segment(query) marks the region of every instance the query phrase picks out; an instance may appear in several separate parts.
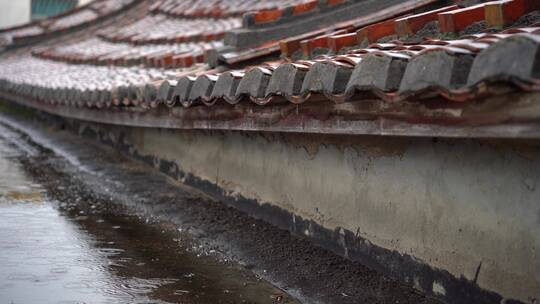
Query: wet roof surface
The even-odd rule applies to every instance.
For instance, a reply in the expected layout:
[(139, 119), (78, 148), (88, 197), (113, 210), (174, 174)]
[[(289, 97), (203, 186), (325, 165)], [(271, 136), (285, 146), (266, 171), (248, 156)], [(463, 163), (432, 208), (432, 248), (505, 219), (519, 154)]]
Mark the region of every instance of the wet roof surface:
[[(184, 231), (180, 231), (170, 223), (144, 220), (117, 206), (110, 200), (102, 199), (67, 184), (44, 185), (37, 180), (28, 167), (37, 166), (41, 149), (21, 138), (20, 130), (13, 130), (0, 122), (0, 168), (2, 172), (0, 179), (0, 296), (3, 303), (156, 303), (298, 303), (294, 299), (237, 264), (224, 262), (215, 251), (203, 247)], [(50, 154), (46, 158), (57, 163), (67, 161), (56, 155)], [(142, 179), (144, 172), (130, 175), (134, 179)], [(58, 176), (47, 176), (48, 180), (59, 180)], [(186, 197), (197, 197), (190, 193), (186, 193)], [(272, 301), (277, 297), (281, 297), (283, 301)]]

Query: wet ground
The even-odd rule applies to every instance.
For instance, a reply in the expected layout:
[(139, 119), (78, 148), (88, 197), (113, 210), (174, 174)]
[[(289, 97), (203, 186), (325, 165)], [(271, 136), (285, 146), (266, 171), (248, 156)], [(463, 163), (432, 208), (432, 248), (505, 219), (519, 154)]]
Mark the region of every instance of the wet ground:
[(137, 217), (124, 214), (118, 209), (112, 210), (97, 200), (61, 202), (51, 199), (45, 188), (27, 175), (21, 163), (38, 151), (30, 145), (21, 145), (22, 141), (8, 129), (0, 128), (0, 242), (0, 303), (278, 303), (293, 303), (292, 299), (268, 283), (232, 263), (228, 263), (211, 256), (173, 226), (161, 223), (149, 223)]
[[(134, 160), (125, 154), (97, 142), (91, 133), (84, 131), (85, 137), (74, 134), (82, 130), (46, 115), (38, 121), (19, 116), (15, 119), (0, 113), (0, 137), (10, 139), (1, 141), (3, 147), (15, 145), (16, 149), (4, 147), (3, 162), (18, 172), (4, 179), (6, 187), (0, 214), (0, 222), (12, 221), (0, 237), (13, 245), (8, 257), (0, 250), (1, 258), (15, 270), (6, 271), (0, 259), (0, 287), (0, 299), (4, 301), (6, 295), (24, 297), (19, 303), (33, 303), (29, 296), (44, 294), (45, 303), (56, 303), (64, 300), (63, 292), (69, 296), (69, 301), (133, 303), (284, 303), (322, 303), (417, 304), (438, 303), (411, 286), (399, 282), (359, 263), (345, 259), (301, 237), (249, 216), (169, 177), (142, 162)], [(44, 258), (39, 262), (46, 265), (32, 273), (30, 265), (23, 272), (17, 265), (27, 263), (28, 257), (19, 257), (23, 251), (31, 257)], [(40, 235), (56, 240), (53, 245), (59, 251), (40, 250)], [(19, 242), (26, 242), (25, 249), (17, 249)], [(13, 277), (2, 277), (4, 272), (15, 273)], [(78, 266), (88, 272), (77, 275)], [(66, 258), (52, 259), (69, 252)], [(10, 188), (30, 185), (14, 191)], [(55, 274), (53, 269), (59, 269), (60, 274)]]

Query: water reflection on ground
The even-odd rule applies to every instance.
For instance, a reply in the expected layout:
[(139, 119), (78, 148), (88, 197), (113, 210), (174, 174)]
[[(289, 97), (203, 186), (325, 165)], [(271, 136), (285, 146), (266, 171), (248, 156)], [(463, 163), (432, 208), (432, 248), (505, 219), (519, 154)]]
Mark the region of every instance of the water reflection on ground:
[[(80, 208), (80, 202), (60, 204), (48, 201), (45, 191), (26, 177), (18, 161), (21, 153), (0, 136), (0, 303), (272, 303), (281, 298), (281, 292), (269, 284), (258, 279), (248, 272), (233, 265), (225, 265), (208, 256), (201, 256), (191, 241), (169, 227), (146, 224), (137, 218), (103, 211), (91, 202), (84, 202), (85, 208)], [(286, 296), (278, 303), (293, 303)]]

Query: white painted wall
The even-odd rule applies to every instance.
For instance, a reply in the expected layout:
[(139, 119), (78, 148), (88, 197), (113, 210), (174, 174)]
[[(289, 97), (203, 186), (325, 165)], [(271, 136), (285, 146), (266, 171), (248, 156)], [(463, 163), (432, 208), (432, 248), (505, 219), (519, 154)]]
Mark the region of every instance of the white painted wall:
[[(2, 28), (9, 27), (26, 23), (30, 21), (31, 11), (31, 0), (0, 0), (0, 29)], [(88, 3), (93, 0), (79, 0), (78, 5), (83, 5)]]
[(0, 0), (0, 28), (3, 28), (26, 23), (30, 21), (30, 0)]

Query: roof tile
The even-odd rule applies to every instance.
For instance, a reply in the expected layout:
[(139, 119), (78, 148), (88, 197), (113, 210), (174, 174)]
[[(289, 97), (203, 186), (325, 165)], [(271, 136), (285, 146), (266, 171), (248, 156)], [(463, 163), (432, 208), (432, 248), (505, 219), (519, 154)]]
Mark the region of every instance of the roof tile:
[[(221, 39), (221, 31), (215, 26), (227, 18), (238, 20), (237, 13), (256, 7), (263, 10), (284, 10), (278, 23), (290, 18), (304, 18), (313, 11), (325, 10), (324, 3), (317, 1), (288, 3), (277, 0), (278, 6), (268, 6), (245, 0), (237, 0), (243, 6), (218, 12), (217, 7), (190, 1), (193, 7), (170, 0), (164, 0), (150, 8), (156, 13), (139, 20), (139, 24), (130, 28), (118, 24), (101, 31), (65, 40), (18, 54), (0, 57), (0, 90), (31, 98), (37, 102), (105, 110), (111, 107), (139, 107), (145, 110), (162, 105), (174, 106), (179, 102), (185, 107), (204, 104), (210, 106), (222, 99), (230, 104), (250, 101), (260, 105), (282, 101), (301, 103), (312, 97), (334, 102), (360, 101), (374, 96), (385, 102), (398, 102), (408, 99), (417, 104), (434, 97), (448, 101), (471, 101), (497, 91), (489, 89), (500, 83), (516, 88), (540, 91), (539, 48), (540, 27), (536, 24), (487, 33), (474, 33), (453, 40), (437, 31), (434, 35), (422, 36), (425, 27), (439, 19), (442, 31), (458, 32), (478, 21), (505, 26), (537, 7), (521, 0), (502, 0), (462, 9), (452, 6), (382, 21), (374, 17), (371, 22), (348, 23), (320, 29), (280, 42), (283, 55), (290, 56), (302, 47), (306, 60), (291, 61), (287, 59), (261, 64), (255, 61), (249, 66), (241, 61), (277, 49), (277, 40), (245, 51), (223, 45), (222, 41), (205, 41), (211, 39)], [(212, 51), (212, 56), (231, 57), (237, 71), (223, 66), (211, 71), (203, 63)], [(197, 16), (222, 16), (219, 21), (199, 20)], [(168, 25), (151, 31), (140, 24)], [(202, 29), (189, 31), (187, 24), (200, 24)], [(179, 23), (185, 33), (170, 25)], [(416, 35), (422, 39), (408, 39)], [(294, 15), (295, 6), (299, 15)]]

